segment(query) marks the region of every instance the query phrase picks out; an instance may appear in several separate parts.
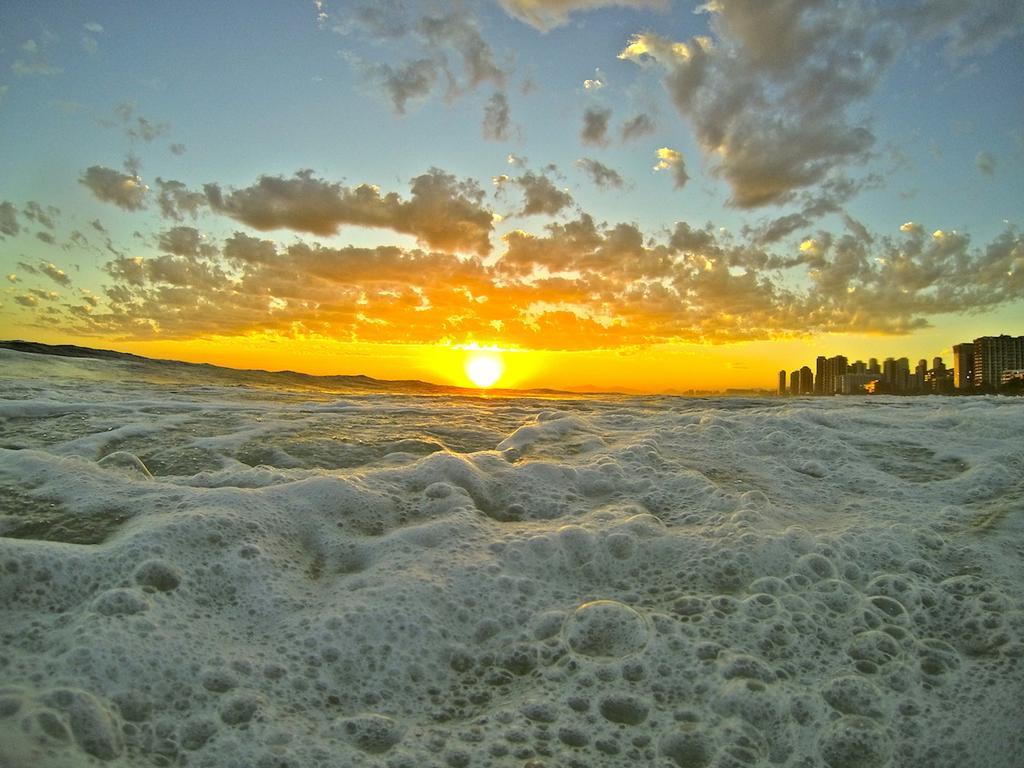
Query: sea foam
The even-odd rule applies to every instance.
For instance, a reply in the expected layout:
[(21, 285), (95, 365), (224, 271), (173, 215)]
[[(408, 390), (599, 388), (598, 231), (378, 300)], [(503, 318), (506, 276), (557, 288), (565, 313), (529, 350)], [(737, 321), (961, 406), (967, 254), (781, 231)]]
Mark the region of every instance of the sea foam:
[(1001, 398), (831, 399), (529, 398), (315, 391), (198, 378), (116, 361), (79, 361), (0, 352), (0, 766), (518, 766), (802, 767), (1013, 766), (1024, 764), (1023, 569), (1024, 403)]

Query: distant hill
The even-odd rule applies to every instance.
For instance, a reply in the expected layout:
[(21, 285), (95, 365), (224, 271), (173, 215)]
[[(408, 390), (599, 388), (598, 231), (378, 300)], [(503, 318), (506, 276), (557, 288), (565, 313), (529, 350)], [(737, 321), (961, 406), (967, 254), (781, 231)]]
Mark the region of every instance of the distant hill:
[(100, 359), (116, 359), (142, 361), (147, 361), (151, 359), (137, 355), (109, 350), (97, 349), (73, 345), (51, 345), (43, 343), (18, 340), (11, 340), (7, 341), (0, 341), (0, 348), (5, 348), (20, 352), (65, 357)]
[[(202, 373), (204, 379), (213, 381), (227, 379), (229, 384), (288, 386), (321, 390), (325, 389), (356, 390), (367, 392), (413, 392), (427, 394), (457, 394), (477, 396), (484, 392), (477, 389), (443, 385), (417, 380), (384, 380), (362, 375), (314, 375), (287, 370), (279, 371), (268, 371), (256, 369), (236, 369), (205, 363), (197, 363), (149, 358), (129, 353), (72, 345), (56, 345), (20, 340), (0, 341), (0, 347), (18, 352), (59, 357), (116, 361), (156, 368)], [(579, 396), (578, 393), (551, 389), (512, 390), (496, 389), (485, 390), (489, 394), (514, 393), (539, 396)]]

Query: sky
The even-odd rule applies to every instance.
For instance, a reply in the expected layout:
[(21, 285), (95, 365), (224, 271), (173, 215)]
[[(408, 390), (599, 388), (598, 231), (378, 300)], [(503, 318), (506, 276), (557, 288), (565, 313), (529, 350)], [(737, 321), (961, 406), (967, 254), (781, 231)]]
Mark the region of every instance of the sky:
[(672, 391), (775, 386), (777, 370), (813, 365), (814, 356), (949, 358), (951, 345), (983, 335), (1024, 334), (1024, 37), (1024, 4), (1010, 1), (732, 0), (418, 0), (173, 3), (7, 1), (0, 9), (0, 338), (83, 344), (158, 357), (244, 367), (468, 384), (466, 363), (482, 357), (501, 361), (500, 386)]

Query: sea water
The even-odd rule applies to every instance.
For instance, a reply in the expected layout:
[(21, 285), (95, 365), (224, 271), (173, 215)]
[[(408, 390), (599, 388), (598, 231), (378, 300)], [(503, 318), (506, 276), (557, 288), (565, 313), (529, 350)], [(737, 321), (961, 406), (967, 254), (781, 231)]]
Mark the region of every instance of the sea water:
[(0, 766), (377, 766), (398, 767), (577, 766), (1016, 767), (1024, 764), (1024, 400), (1005, 398), (688, 399), (663, 397), (465, 396), (457, 393), (377, 392), (346, 386), (294, 386), (285, 378), (156, 363), (55, 358), (0, 350)]

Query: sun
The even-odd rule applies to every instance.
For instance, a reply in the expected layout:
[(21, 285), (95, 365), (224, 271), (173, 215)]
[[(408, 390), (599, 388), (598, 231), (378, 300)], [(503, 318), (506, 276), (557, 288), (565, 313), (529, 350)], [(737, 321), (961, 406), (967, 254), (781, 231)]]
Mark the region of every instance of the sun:
[(499, 379), (504, 371), (504, 363), (497, 354), (481, 354), (477, 353), (468, 358), (465, 364), (465, 373), (474, 385), (481, 388), (487, 388), (493, 386)]

